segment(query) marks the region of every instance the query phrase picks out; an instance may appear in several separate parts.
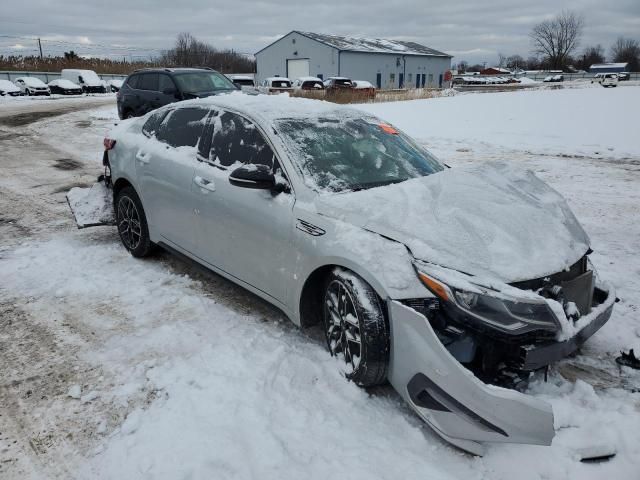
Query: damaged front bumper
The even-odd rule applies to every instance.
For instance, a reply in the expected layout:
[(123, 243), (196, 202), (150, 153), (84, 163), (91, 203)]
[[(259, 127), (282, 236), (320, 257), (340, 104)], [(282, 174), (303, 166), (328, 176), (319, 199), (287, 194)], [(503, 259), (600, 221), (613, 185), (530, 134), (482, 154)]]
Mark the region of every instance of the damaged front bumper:
[(462, 449), (477, 455), (484, 454), (484, 442), (505, 442), (550, 445), (554, 433), (552, 408), (549, 404), (516, 391), (485, 384), (455, 359), (441, 342), (425, 316), (397, 301), (389, 300), (391, 336), (392, 342), (389, 375), (389, 381), (416, 413), (444, 439)]
[(528, 371), (537, 370), (568, 356), (574, 352), (604, 325), (610, 318), (616, 298), (613, 286), (608, 285), (603, 288), (596, 288), (594, 296), (597, 306), (592, 309), (590, 313), (581, 317), (579, 322), (582, 327), (571, 337), (563, 341), (524, 345), (520, 347), (519, 357), (521, 362), (518, 366), (523, 370)]
[[(444, 439), (462, 449), (477, 455), (484, 454), (484, 444), (493, 442), (550, 445), (554, 435), (553, 414), (551, 406), (546, 402), (514, 390), (484, 383), (457, 359), (443, 343), (441, 334), (437, 333), (425, 315), (399, 301), (388, 300), (392, 342), (389, 381), (416, 413)], [(536, 370), (567, 356), (578, 348), (609, 319), (616, 299), (613, 289), (607, 285), (607, 290), (596, 289), (598, 305), (579, 320), (581, 326), (571, 338), (561, 341), (537, 342), (511, 346), (515, 361), (511, 366), (526, 371)]]

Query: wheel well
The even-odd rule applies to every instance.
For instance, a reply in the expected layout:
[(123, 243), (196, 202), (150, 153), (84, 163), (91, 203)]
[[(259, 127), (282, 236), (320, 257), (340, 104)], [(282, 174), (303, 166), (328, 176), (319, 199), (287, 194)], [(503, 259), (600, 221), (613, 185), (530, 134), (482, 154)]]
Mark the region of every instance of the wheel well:
[(322, 298), (323, 292), (322, 288), (325, 280), (329, 274), (338, 265), (326, 265), (315, 270), (307, 279), (303, 287), (300, 299), (300, 325), (302, 328), (314, 325), (322, 321)]
[(117, 195), (119, 191), (126, 187), (133, 187), (129, 181), (123, 178), (120, 178), (114, 183), (113, 188), (113, 192), (114, 200)]

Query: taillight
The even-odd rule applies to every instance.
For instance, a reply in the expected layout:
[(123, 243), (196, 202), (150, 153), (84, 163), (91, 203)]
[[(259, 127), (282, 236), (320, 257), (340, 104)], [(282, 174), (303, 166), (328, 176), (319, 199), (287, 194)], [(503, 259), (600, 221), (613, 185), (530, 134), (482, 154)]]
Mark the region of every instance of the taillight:
[(113, 149), (116, 143), (116, 140), (105, 137), (103, 141), (103, 143), (105, 150), (109, 150)]

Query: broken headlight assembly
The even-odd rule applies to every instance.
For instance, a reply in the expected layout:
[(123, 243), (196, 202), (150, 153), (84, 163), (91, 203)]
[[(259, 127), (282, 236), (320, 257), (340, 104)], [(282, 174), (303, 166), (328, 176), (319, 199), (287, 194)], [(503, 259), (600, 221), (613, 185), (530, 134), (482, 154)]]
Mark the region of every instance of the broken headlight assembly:
[(560, 329), (558, 320), (551, 309), (543, 298), (537, 299), (529, 297), (520, 298), (500, 292), (481, 287), (471, 287), (467, 290), (449, 285), (424, 272), (420, 267), (416, 266), (418, 276), (425, 286), (444, 303), (445, 308), (452, 308), (456, 310), (456, 317), (465, 321), (487, 326), (508, 334), (517, 335), (533, 331), (549, 331), (554, 332)]

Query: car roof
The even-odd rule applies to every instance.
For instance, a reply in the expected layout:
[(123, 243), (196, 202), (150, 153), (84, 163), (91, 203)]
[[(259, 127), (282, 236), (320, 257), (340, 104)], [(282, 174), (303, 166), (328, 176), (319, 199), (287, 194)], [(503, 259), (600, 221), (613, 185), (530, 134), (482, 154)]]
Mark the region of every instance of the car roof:
[(172, 105), (181, 107), (194, 106), (199, 106), (207, 108), (218, 108), (234, 111), (264, 125), (271, 125), (278, 120), (290, 118), (313, 119), (321, 117), (372, 118), (373, 115), (353, 108), (324, 101), (303, 98), (291, 97), (284, 95), (248, 95), (239, 91), (226, 94), (216, 95), (204, 98), (185, 101)]
[(271, 81), (287, 81), (291, 82), (291, 80), (289, 78), (285, 77), (269, 77), (264, 80)]
[(321, 78), (309, 76), (304, 76), (296, 79), (297, 80), (305, 82), (307, 81), (322, 82)]
[(161, 73), (159, 72), (168, 73), (196, 72), (207, 72), (205, 71), (220, 73), (215, 70), (211, 68), (205, 67), (199, 68), (201, 67), (149, 67), (149, 68), (136, 69), (133, 73)]

